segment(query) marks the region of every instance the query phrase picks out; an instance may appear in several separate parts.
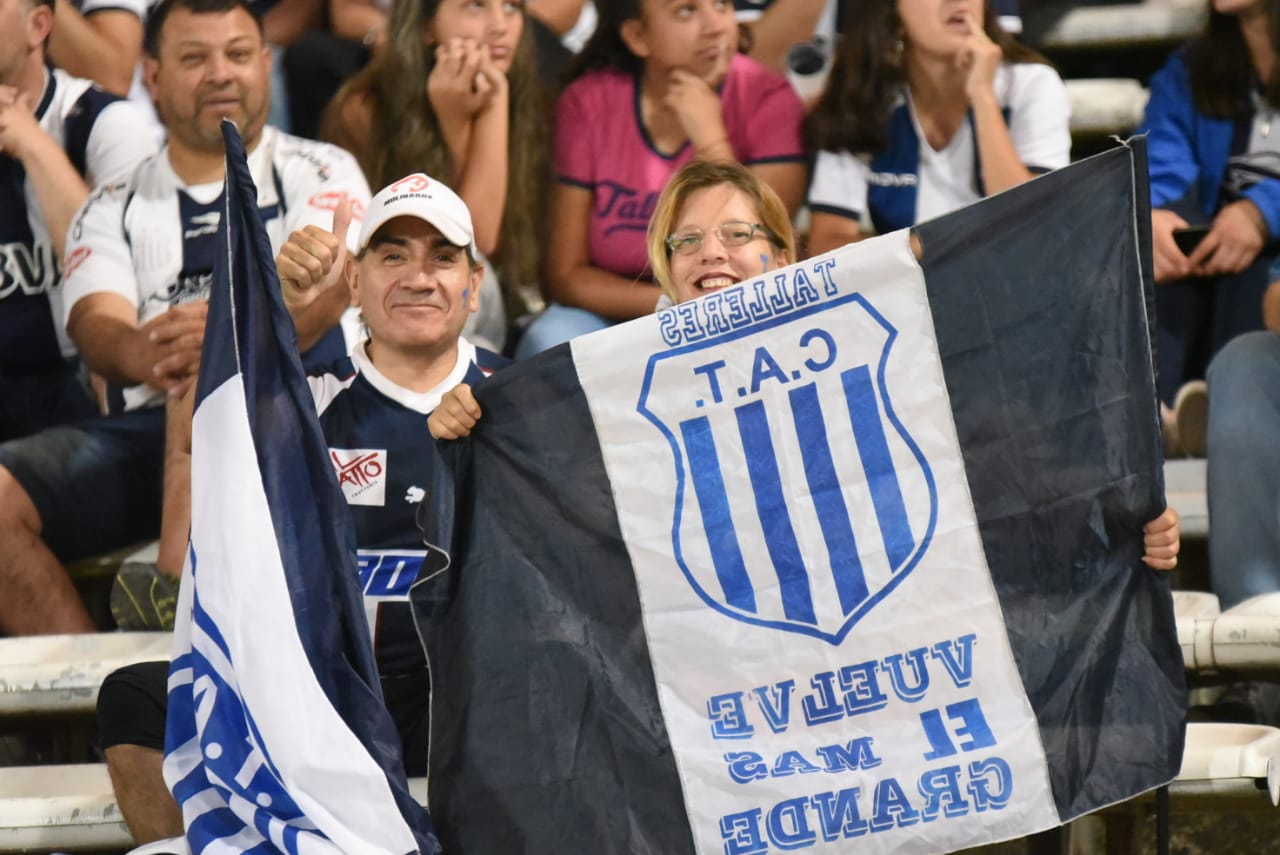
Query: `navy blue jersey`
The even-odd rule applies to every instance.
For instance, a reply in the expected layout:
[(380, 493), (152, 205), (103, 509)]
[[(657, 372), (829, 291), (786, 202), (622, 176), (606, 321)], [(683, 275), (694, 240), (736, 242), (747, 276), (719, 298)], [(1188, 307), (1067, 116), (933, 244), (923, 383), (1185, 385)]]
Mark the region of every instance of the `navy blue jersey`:
[(352, 512), (359, 552), (360, 579), (375, 640), (375, 653), (382, 676), (407, 673), (425, 667), (425, 658), (415, 630), (408, 601), (409, 588), (416, 580), (426, 551), (415, 517), (432, 479), (432, 441), (426, 420), (444, 393), (462, 381), (473, 385), (508, 361), (463, 339), (460, 343), (458, 365), (448, 378), (427, 393), (414, 393), (393, 384), (371, 365), (361, 345), (352, 355), (310, 381), (334, 469)]
[[(0, 151), (0, 343), (0, 373), (21, 375), (50, 372), (75, 354), (63, 331), (59, 300), (60, 263), (22, 161)], [(74, 168), (90, 184), (117, 179), (150, 153), (150, 145), (140, 145), (133, 135), (139, 114), (135, 106), (61, 71), (51, 70), (46, 75), (45, 89), (34, 112), (41, 129), (60, 145)]]

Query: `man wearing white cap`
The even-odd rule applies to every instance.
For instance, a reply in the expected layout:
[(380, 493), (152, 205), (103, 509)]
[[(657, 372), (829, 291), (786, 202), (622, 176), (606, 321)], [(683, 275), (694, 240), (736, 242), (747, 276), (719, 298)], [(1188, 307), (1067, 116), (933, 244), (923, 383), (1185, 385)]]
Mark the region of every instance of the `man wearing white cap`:
[[(425, 422), (445, 391), (462, 382), (475, 384), (507, 361), (467, 341), (460, 332), (477, 303), (484, 268), (477, 263), (470, 214), (461, 199), (445, 185), (417, 173), (386, 187), (371, 200), (353, 257), (348, 257), (343, 238), (312, 226), (292, 234), (276, 262), (289, 307), (304, 306), (338, 275), (346, 280), (370, 336), (346, 358), (309, 379), (332, 464), (354, 518), (360, 573), (385, 702), (400, 732), (406, 768), (410, 776), (425, 774), (428, 725), (429, 676), (408, 603), (408, 593), (426, 556), (415, 516), (432, 478), (432, 446)], [(106, 679), (99, 695), (99, 734), (123, 815), (138, 844), (182, 834), (181, 818), (161, 779), (167, 663), (157, 662), (123, 668)]]

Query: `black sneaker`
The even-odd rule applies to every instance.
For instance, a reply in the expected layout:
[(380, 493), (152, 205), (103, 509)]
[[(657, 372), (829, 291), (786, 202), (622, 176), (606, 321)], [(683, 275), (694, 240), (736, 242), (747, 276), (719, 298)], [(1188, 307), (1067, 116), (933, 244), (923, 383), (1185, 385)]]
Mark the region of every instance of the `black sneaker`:
[(113, 583), (110, 595), (110, 608), (118, 629), (134, 631), (171, 631), (174, 627), (177, 595), (179, 586), (178, 579), (159, 571), (153, 563), (130, 562), (121, 565)]

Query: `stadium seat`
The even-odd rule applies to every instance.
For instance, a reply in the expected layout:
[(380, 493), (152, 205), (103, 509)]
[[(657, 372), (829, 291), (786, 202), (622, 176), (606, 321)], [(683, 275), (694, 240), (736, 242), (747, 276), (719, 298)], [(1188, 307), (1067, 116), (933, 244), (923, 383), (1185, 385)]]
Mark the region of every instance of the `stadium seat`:
[(1063, 15), (1045, 34), (1041, 43), (1044, 48), (1077, 50), (1124, 45), (1141, 45), (1155, 43), (1177, 43), (1192, 35), (1202, 23), (1207, 5), (1206, 0), (1149, 0), (1138, 4), (1094, 6), (1078, 6)]
[(1187, 738), (1180, 773), (1169, 789), (1174, 809), (1180, 812), (1192, 812), (1213, 803), (1215, 807), (1226, 807), (1217, 803), (1243, 801), (1247, 803), (1238, 807), (1268, 809), (1280, 804), (1280, 729), (1262, 725), (1191, 723), (1187, 729)]
[(0, 768), (0, 852), (41, 852), (91, 850), (129, 847), (132, 841), (118, 809), (105, 764), (68, 764), (64, 765), (10, 767)]
[(170, 658), (171, 635), (167, 633), (133, 632), (114, 632), (96, 634), (37, 636), (0, 639), (0, 715), (60, 713), (93, 713), (99, 687), (106, 676), (119, 667), (141, 661)]
[(1183, 538), (1195, 538), (1202, 539), (1208, 537), (1209, 523), (1206, 492), (1206, 460), (1202, 459), (1168, 460), (1164, 465), (1165, 484), (1168, 503), (1176, 509), (1180, 515)]
[(1148, 91), (1136, 80), (1120, 78), (1099, 78), (1095, 79), (1073, 79), (1065, 81), (1071, 111), (1070, 128), (1073, 137), (1108, 135), (1128, 135), (1140, 125), (1148, 98)]
[(1190, 672), (1203, 675), (1222, 671), (1247, 677), (1275, 677), (1280, 674), (1280, 648), (1275, 643), (1280, 634), (1280, 593), (1270, 593), (1254, 597), (1224, 612), (1219, 611), (1217, 597), (1208, 593), (1176, 591), (1174, 595), (1178, 637), (1183, 654), (1185, 668)]
[[(105, 764), (67, 765), (0, 768), (0, 853), (125, 849), (132, 845), (132, 840), (121, 818)], [(153, 844), (133, 850), (138, 855), (176, 852), (171, 844)], [(410, 791), (420, 802), (426, 799), (426, 778), (410, 779)]]

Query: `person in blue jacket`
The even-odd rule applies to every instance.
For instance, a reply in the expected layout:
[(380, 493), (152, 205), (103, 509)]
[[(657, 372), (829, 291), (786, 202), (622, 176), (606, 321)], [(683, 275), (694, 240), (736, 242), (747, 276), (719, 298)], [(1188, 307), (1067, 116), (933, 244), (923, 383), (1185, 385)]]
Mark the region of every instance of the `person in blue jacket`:
[[(1158, 389), (1163, 404), (1171, 406), (1181, 384), (1203, 376), (1209, 358), (1232, 337), (1262, 327), (1261, 303), (1280, 234), (1280, 68), (1276, 67), (1280, 0), (1214, 0), (1203, 32), (1172, 56), (1150, 82), (1151, 96), (1140, 132), (1148, 133), (1152, 213), (1152, 236), (1157, 315)], [(1202, 236), (1187, 235), (1181, 248), (1174, 232), (1194, 225), (1204, 227)]]

